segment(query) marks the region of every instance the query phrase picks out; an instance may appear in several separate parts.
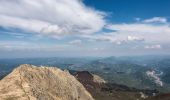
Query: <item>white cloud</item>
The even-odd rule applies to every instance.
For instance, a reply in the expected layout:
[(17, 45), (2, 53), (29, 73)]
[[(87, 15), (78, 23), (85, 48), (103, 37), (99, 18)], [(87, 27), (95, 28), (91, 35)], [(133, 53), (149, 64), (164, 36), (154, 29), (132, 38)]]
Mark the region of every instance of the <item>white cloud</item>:
[(135, 36), (128, 36), (127, 39), (129, 41), (144, 41), (144, 38), (139, 37)]
[(22, 18), (14, 17), (9, 16), (0, 14), (0, 26), (12, 28), (16, 28), (21, 29), (26, 31), (37, 32), (35, 33), (40, 33), (42, 29), (49, 26), (50, 24), (50, 23), (38, 20), (30, 19), (26, 19)]
[(117, 34), (116, 32), (112, 32), (113, 33), (96, 34), (98, 35), (94, 34), (96, 35), (82, 35), (80, 36), (89, 40), (89, 41), (102, 42), (109, 42), (109, 43), (118, 45), (125, 44), (129, 42), (131, 42), (135, 41), (140, 42), (144, 41), (144, 38), (142, 37), (134, 36), (131, 34), (132, 35), (126, 34), (121, 33), (123, 34)]
[(152, 24), (136, 23), (132, 23), (130, 24), (116, 24), (108, 25), (107, 28), (113, 30), (117, 31), (115, 33), (114, 31), (115, 37), (113, 38), (125, 39), (125, 37), (132, 36), (128, 38), (130, 39), (143, 40), (145, 40), (146, 43), (154, 43), (165, 44), (170, 43), (170, 38), (169, 40), (170, 34), (170, 28), (169, 24), (165, 23), (167, 24), (155, 25), (157, 24)]
[(112, 33), (111, 34), (107, 33), (108, 34), (101, 34), (87, 35), (81, 35), (80, 37), (89, 39), (91, 41), (99, 41), (110, 42), (114, 42), (115, 40), (115, 39)]
[(141, 33), (170, 33), (170, 28), (168, 24), (162, 25), (147, 24), (135, 23), (131, 24), (116, 24), (108, 25), (107, 28), (113, 30), (115, 30), (119, 32), (131, 32), (136, 33), (134, 32)]
[(59, 36), (71, 34), (78, 34), (76, 33), (83, 34), (89, 34), (94, 33), (99, 31), (104, 27), (105, 23), (104, 17), (105, 15), (104, 13), (90, 8), (84, 5), (81, 0), (0, 0), (0, 26), (10, 28), (16, 28), (27, 31), (44, 34), (56, 37)]
[(161, 23), (167, 23), (167, 19), (164, 17), (154, 17), (152, 18), (143, 20), (143, 22), (148, 23), (156, 23), (154, 22), (158, 23), (156, 22)]
[[(91, 41), (98, 42), (106, 42), (119, 45), (121, 44), (130, 45), (130, 43), (134, 44), (138, 43), (139, 46), (140, 44), (142, 49), (143, 47), (143, 45), (152, 44), (159, 44), (160, 46), (156, 45), (151, 46), (151, 45), (146, 46), (146, 48), (161, 48), (161, 47), (161, 45), (168, 44), (170, 43), (170, 38), (169, 40), (170, 34), (170, 27), (168, 23), (162, 24), (150, 24), (142, 23), (138, 22), (140, 23), (133, 23), (127, 24), (129, 23), (123, 24), (115, 24), (107, 25), (106, 28), (112, 30), (114, 30), (114, 32), (104, 33), (90, 35), (86, 35), (80, 36), (87, 39)], [(132, 41), (136, 41), (135, 43)]]
[(79, 36), (82, 38), (86, 38), (88, 41), (93, 42), (98, 42), (96, 43), (101, 42), (105, 42), (117, 45), (120, 45), (128, 42), (126, 38), (127, 37), (121, 37), (114, 34), (117, 34), (113, 32), (113, 33), (100, 34), (88, 35), (83, 35)]
[(74, 41), (70, 41), (69, 44), (79, 45), (83, 42), (80, 40), (72, 40)]
[(145, 49), (161, 49), (162, 47), (162, 46), (158, 44), (156, 45), (147, 45), (146, 44)]

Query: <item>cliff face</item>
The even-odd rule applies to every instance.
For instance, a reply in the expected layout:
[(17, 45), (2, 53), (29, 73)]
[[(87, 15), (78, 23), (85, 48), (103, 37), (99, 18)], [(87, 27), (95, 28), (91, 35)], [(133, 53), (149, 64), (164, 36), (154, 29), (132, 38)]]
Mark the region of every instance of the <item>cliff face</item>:
[(0, 82), (0, 100), (93, 100), (92, 96), (89, 93), (83, 86), (82, 84), (77, 81), (75, 77), (69, 74), (68, 72), (60, 70), (61, 69), (50, 67), (37, 67), (30, 65), (22, 65), (20, 66), (12, 71), (12, 72), (3, 79)]

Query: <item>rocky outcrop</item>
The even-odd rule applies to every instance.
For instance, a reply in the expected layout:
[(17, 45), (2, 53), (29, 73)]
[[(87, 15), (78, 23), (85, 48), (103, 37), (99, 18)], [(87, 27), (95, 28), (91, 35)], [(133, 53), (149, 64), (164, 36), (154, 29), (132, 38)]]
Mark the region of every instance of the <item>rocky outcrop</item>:
[(106, 81), (100, 77), (101, 76), (95, 75), (93, 73), (93, 81), (96, 83), (102, 84), (107, 82)]
[(60, 70), (60, 69), (52, 67), (38, 67), (31, 65), (24, 64), (26, 65), (22, 65), (15, 69), (8, 75), (0, 81), (0, 100), (93, 100), (93, 98), (89, 93), (83, 86), (80, 82), (77, 81), (75, 77), (69, 74), (68, 72)]

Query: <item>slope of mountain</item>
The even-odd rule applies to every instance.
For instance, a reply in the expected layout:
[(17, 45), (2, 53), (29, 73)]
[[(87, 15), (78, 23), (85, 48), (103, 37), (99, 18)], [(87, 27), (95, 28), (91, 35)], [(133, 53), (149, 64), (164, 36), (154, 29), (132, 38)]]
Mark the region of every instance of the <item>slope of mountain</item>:
[(150, 69), (142, 66), (127, 62), (120, 62), (120, 61), (116, 63), (116, 61), (112, 61), (115, 63), (106, 63), (100, 60), (101, 61), (94, 61), (86, 64), (81, 67), (73, 68), (76, 70), (86, 70), (90, 72), (94, 73), (101, 76), (102, 77), (106, 80), (112, 83), (115, 83), (124, 85), (128, 85), (130, 87), (143, 88), (147, 88), (148, 84), (152, 84), (149, 79), (146, 75), (145, 72)]
[[(19, 59), (21, 58), (13, 59), (0, 59), (0, 78), (4, 76), (4, 74), (8, 73), (12, 70), (17, 66), (21, 64), (26, 63), (35, 65), (40, 66), (40, 65), (47, 66), (59, 66), (60, 69), (77, 70), (85, 70), (101, 76), (106, 80), (115, 83), (129, 86), (130, 87), (134, 87), (142, 89), (158, 89), (159, 91), (169, 93), (170, 91), (170, 76), (169, 78), (170, 72), (170, 56), (136, 56), (130, 57), (116, 57), (96, 58), (89, 58), (91, 57), (83, 58), (59, 58), (55, 57), (51, 58), (27, 58)], [(147, 74), (148, 71), (154, 71), (155, 73), (154, 77), (150, 75)], [(158, 83), (162, 83), (162, 85), (157, 83), (157, 81), (161, 81)], [(155, 76), (156, 74), (156, 78), (154, 78)]]
[(109, 82), (114, 83), (125, 85), (129, 87), (133, 87), (141, 89), (156, 89), (164, 93), (169, 93), (170, 91), (170, 78), (168, 77), (170, 74), (170, 59), (166, 57), (165, 58), (161, 57), (148, 57), (148, 59), (146, 55), (146, 57), (110, 57), (96, 60), (85, 64), (80, 67), (78, 67), (74, 66), (73, 70), (80, 70), (78, 71), (86, 70), (95, 74), (99, 75)]
[(71, 72), (84, 86), (92, 95), (96, 100), (144, 100), (142, 99), (149, 97), (154, 95), (152, 94), (156, 94), (159, 92), (156, 90), (143, 90), (134, 88), (130, 88), (126, 86), (122, 85), (115, 84), (111, 83), (107, 83), (105, 80), (98, 76), (90, 73), (87, 71), (81, 71), (75, 72), (77, 71), (71, 71)]
[(24, 64), (26, 65), (22, 65), (12, 71), (11, 73), (1, 80), (0, 81), (0, 100), (93, 100), (93, 98), (90, 94), (84, 87), (81, 83), (77, 81), (75, 77), (69, 74), (69, 72), (63, 71), (57, 68), (49, 67), (38, 67), (30, 65)]

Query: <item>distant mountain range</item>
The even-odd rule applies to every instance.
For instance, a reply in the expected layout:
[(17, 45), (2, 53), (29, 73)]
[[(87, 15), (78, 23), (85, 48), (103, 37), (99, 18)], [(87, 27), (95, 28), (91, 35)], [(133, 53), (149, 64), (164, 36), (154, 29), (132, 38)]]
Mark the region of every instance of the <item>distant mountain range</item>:
[(114, 57), (110, 57), (108, 58), (100, 59), (93, 61), (87, 63), (81, 66), (71, 66), (70, 69), (78, 70), (81, 71), (86, 70), (101, 76), (107, 81), (119, 84), (126, 85), (130, 87), (133, 87), (143, 89), (157, 89), (162, 92), (170, 92), (170, 76), (169, 78), (170, 72), (170, 58), (166, 57), (165, 58), (161, 57), (155, 58), (157, 57), (146, 58), (146, 60), (143, 56), (141, 59), (138, 57), (117, 57), (119, 58)]
[[(97, 58), (46, 58), (28, 58), (23, 59), (19, 58), (17, 59), (0, 59), (0, 79), (9, 74), (14, 69), (21, 64), (27, 63), (29, 64), (33, 64), (37, 66), (42, 66), (40, 65), (47, 66), (56, 66), (61, 69), (63, 70), (68, 69), (66, 70), (73, 71), (71, 73), (79, 71), (86, 71), (102, 77), (102, 79), (103, 79), (110, 84), (113, 84), (120, 86), (125, 86), (131, 89), (134, 88), (140, 90), (156, 90), (163, 94), (166, 93), (166, 94), (170, 93), (170, 56), (139, 56), (137, 57), (117, 57)], [(108, 90), (111, 90), (105, 85)], [(108, 86), (111, 87), (110, 85)]]
[(72, 70), (68, 71), (67, 70), (63, 71), (55, 67), (47, 67), (41, 66), (39, 67), (31, 65), (25, 64), (25, 65), (18, 66), (20, 67), (14, 69), (11, 73), (4, 77), (0, 81), (0, 99), (3, 100), (95, 100), (148, 100), (168, 100), (170, 99), (170, 95), (168, 94), (160, 94), (159, 91), (155, 90), (141, 89), (131, 88), (126, 86), (113, 83), (107, 82), (103, 79), (97, 75), (91, 73), (87, 71), (76, 71)]

